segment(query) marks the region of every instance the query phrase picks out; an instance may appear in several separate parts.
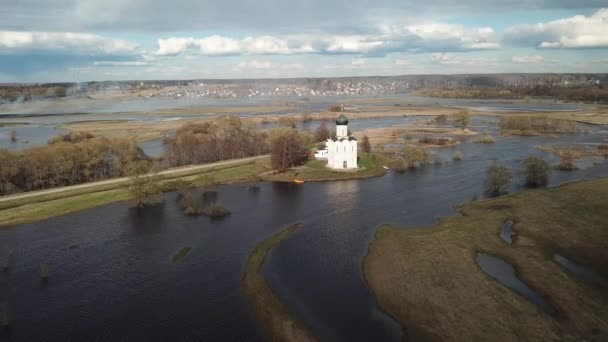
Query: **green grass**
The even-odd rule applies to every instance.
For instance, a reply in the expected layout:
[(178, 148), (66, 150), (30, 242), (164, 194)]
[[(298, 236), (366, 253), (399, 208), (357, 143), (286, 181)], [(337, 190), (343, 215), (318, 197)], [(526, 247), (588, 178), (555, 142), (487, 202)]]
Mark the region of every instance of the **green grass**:
[[(309, 160), (301, 167), (286, 172), (281, 175), (273, 175), (265, 176), (263, 180), (278, 181), (292, 181), (296, 179), (307, 181), (320, 181), (341, 180), (365, 178), (381, 176), (385, 174), (383, 167), (387, 161), (386, 157), (376, 153), (371, 153), (359, 152), (359, 170), (335, 171), (326, 167), (327, 160)], [(294, 174), (297, 170), (298, 175)]]
[(299, 228), (300, 224), (293, 224), (258, 244), (249, 256), (246, 265), (245, 272), (242, 279), (242, 289), (256, 316), (270, 341), (314, 341), (316, 340), (306, 327), (302, 323), (292, 316), (285, 306), (278, 300), (260, 272), (264, 263), (266, 257), (271, 250), (289, 237)]
[[(459, 208), (463, 216), (444, 219), (433, 228), (403, 230), (383, 225), (377, 232), (363, 264), (366, 279), (381, 308), (402, 323), (413, 337), (441, 340), (608, 340), (608, 295), (607, 291), (581, 281), (553, 261), (553, 254), (558, 253), (603, 275), (608, 277), (608, 205), (606, 198), (608, 191), (608, 178), (568, 184), (557, 188), (534, 190), (490, 200), (476, 202)], [(558, 310), (558, 317), (549, 315), (481, 271), (473, 259), (478, 251), (502, 258), (514, 266), (518, 276), (532, 288), (546, 297)], [(510, 246), (501, 240), (499, 234), (501, 224), (508, 219), (515, 221), (516, 240)]]
[(184, 247), (179, 250), (172, 258), (172, 262), (175, 263), (176, 263), (182, 260), (188, 255), (192, 248), (188, 246), (189, 247)]
[[(121, 183), (117, 185), (103, 185), (48, 194), (42, 194), (38, 196), (23, 198), (16, 198), (1, 205), (0, 210), (0, 227), (9, 226), (38, 221), (62, 215), (81, 210), (129, 199), (131, 197), (128, 191), (124, 188), (126, 183)], [(209, 175), (219, 184), (252, 181), (257, 180), (259, 174), (267, 170), (268, 160), (262, 159), (253, 162), (249, 161), (242, 165), (217, 167), (213, 167), (204, 171), (189, 171), (177, 174), (163, 181), (163, 191), (170, 191), (174, 190), (179, 180), (183, 180), (190, 186), (197, 186), (200, 175)]]

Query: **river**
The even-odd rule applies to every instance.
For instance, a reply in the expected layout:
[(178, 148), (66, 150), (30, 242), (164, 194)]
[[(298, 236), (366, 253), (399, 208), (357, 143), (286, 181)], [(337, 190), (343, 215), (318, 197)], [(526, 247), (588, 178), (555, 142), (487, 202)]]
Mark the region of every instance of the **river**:
[[(9, 271), (0, 275), (0, 303), (7, 302), (14, 325), (4, 336), (11, 341), (48, 340), (199, 340), (254, 341), (264, 339), (239, 288), (246, 258), (256, 244), (293, 222), (302, 222), (302, 228), (271, 252), (262, 272), (279, 298), (323, 340), (347, 341), (358, 340), (399, 340), (401, 331), (396, 323), (378, 310), (361, 274), (361, 262), (378, 224), (392, 223), (402, 227), (431, 226), (439, 217), (457, 214), (452, 207), (483, 196), (483, 181), (487, 167), (497, 161), (508, 166), (515, 174), (509, 192), (523, 191), (523, 178), (519, 170), (521, 161), (529, 155), (539, 155), (555, 163), (556, 159), (533, 147), (540, 145), (607, 142), (606, 127), (592, 127), (593, 133), (565, 134), (558, 137), (496, 137), (496, 144), (474, 144), (471, 139), (460, 146), (436, 149), (432, 152), (444, 162), (402, 174), (387, 173), (384, 177), (360, 180), (296, 184), (286, 183), (260, 183), (260, 191), (251, 192), (246, 184), (217, 187), (220, 200), (232, 211), (232, 215), (220, 221), (185, 216), (178, 208), (175, 193), (168, 193), (163, 206), (139, 213), (123, 202), (86, 210), (39, 222), (0, 229), (0, 250), (2, 254), (13, 253)], [(608, 176), (608, 159), (582, 163), (580, 169), (570, 172), (553, 171), (549, 186), (581, 179)], [(181, 262), (173, 263), (170, 257), (186, 245), (193, 249)], [(51, 276), (47, 284), (40, 281), (40, 266), (50, 264)], [(463, 161), (451, 161), (451, 155), (457, 148), (464, 153)]]

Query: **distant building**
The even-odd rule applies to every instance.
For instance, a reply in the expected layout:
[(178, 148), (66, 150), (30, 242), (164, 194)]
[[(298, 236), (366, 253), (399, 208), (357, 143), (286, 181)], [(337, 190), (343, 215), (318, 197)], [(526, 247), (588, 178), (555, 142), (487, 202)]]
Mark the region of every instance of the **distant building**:
[(357, 141), (353, 136), (349, 134), (348, 127), (348, 120), (345, 115), (340, 115), (336, 121), (336, 136), (328, 139), (326, 143), (327, 153), (328, 167), (334, 169), (354, 169), (358, 167), (357, 162)]

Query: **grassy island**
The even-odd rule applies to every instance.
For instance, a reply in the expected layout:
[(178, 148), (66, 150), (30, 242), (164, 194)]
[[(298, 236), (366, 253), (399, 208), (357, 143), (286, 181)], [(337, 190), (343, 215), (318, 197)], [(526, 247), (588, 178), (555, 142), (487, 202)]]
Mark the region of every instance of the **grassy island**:
[(292, 235), (299, 228), (300, 224), (293, 224), (282, 230), (276, 234), (260, 243), (253, 251), (248, 258), (244, 275), (242, 279), (242, 288), (269, 340), (274, 341), (317, 341), (314, 337), (304, 325), (291, 315), (287, 308), (276, 297), (260, 272), (266, 257), (270, 250)]
[(381, 176), (385, 174), (383, 167), (387, 162), (387, 158), (380, 154), (376, 153), (371, 153), (359, 152), (359, 168), (355, 170), (340, 170), (336, 171), (326, 167), (327, 160), (318, 160), (312, 159), (307, 161), (301, 166), (287, 171), (281, 174), (265, 174), (262, 179), (269, 181), (280, 181), (291, 182), (297, 179), (305, 181), (321, 181), (342, 180), (375, 177)]
[[(379, 227), (363, 263), (365, 276), (381, 308), (401, 322), (411, 337), (424, 340), (579, 340), (604, 341), (608, 339), (608, 290), (604, 287), (583, 281), (553, 260), (557, 253), (605, 278), (608, 277), (608, 178), (573, 183), (556, 188), (535, 190), (471, 204), (458, 208), (463, 216), (443, 219), (435, 227), (422, 229), (399, 229), (389, 226)], [(500, 258), (513, 265), (517, 276), (532, 289), (547, 299), (557, 312), (553, 315), (545, 312), (482, 271), (475, 261), (476, 253), (485, 253)], [(514, 221), (515, 240), (509, 245), (499, 237), (500, 227), (507, 220)]]

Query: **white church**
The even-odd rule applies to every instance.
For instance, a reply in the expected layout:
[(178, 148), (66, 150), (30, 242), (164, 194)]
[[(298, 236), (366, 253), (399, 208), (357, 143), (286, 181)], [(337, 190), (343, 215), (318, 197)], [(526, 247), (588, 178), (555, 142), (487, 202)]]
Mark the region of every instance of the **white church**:
[(314, 156), (318, 159), (328, 159), (327, 167), (334, 169), (354, 169), (358, 168), (357, 152), (357, 141), (353, 136), (349, 134), (348, 127), (348, 120), (345, 115), (340, 115), (336, 121), (336, 136), (331, 138), (326, 141), (326, 149), (317, 151)]

